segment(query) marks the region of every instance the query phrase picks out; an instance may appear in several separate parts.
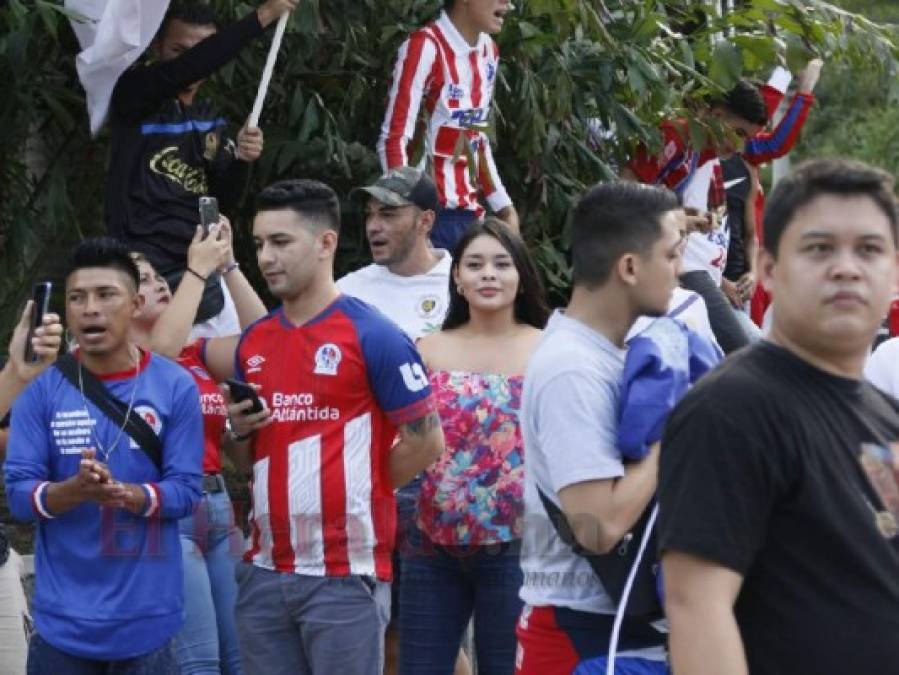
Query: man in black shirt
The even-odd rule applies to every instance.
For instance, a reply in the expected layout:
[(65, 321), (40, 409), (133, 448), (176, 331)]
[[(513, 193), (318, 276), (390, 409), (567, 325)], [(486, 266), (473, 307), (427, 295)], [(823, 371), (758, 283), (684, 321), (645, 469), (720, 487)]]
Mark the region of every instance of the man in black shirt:
[(865, 165), (826, 159), (803, 165), (776, 187), (765, 214), (765, 246), (760, 255), (759, 274), (775, 299), (771, 337), (733, 356), (696, 386), (674, 412), (661, 445), (659, 538), (662, 556), (674, 675), (899, 675), (895, 647), (899, 642), (899, 496), (896, 477), (899, 458), (899, 403), (861, 380), (870, 341), (887, 309), (897, 276), (897, 205), (891, 177)]
[[(186, 266), (186, 253), (199, 221), (198, 198), (204, 195), (218, 196), (221, 210), (226, 211), (242, 193), (250, 163), (260, 156), (262, 149), (262, 131), (245, 127), (238, 133), (236, 144), (224, 135), (225, 122), (209, 101), (196, 98), (203, 80), (234, 58), (284, 12), (294, 10), (299, 0), (267, 0), (243, 19), (218, 31), (213, 11), (204, 3), (185, 3), (171, 7), (153, 44), (156, 61), (132, 68), (121, 76), (113, 92), (110, 111), (112, 137), (106, 196), (106, 216), (108, 233), (127, 242), (131, 248), (144, 254), (171, 283), (177, 283)], [(210, 278), (198, 318), (200, 322), (219, 313), (225, 303), (218, 279)]]

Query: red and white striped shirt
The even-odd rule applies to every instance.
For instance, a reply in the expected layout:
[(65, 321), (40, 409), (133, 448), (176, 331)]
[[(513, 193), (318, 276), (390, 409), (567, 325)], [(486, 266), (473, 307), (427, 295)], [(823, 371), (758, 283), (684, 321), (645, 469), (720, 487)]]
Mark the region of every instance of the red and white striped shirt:
[(473, 210), (482, 216), (484, 209), (479, 202), (479, 191), (495, 212), (512, 204), (499, 176), (488, 137), (482, 130), (488, 121), (499, 62), (499, 49), (489, 35), (482, 33), (476, 46), (469, 45), (443, 11), (437, 20), (413, 33), (400, 48), (390, 88), (389, 101), (378, 144), (378, 151), (384, 171), (410, 164), (409, 145), (415, 135), (422, 100), (427, 112), (427, 127), (424, 138), (424, 157), (430, 164), (443, 208)]
[(244, 560), (262, 568), (313, 576), (367, 575), (390, 581), (396, 507), (389, 472), (389, 454), (399, 425), (418, 420), (434, 410), (429, 383), (415, 347), (402, 331), (370, 305), (343, 295), (317, 317), (301, 326), (292, 326), (280, 309), (245, 330), (237, 350), (237, 369), (244, 380), (261, 386), (261, 393), (272, 413), (273, 423), (257, 432), (253, 444), (252, 533)]

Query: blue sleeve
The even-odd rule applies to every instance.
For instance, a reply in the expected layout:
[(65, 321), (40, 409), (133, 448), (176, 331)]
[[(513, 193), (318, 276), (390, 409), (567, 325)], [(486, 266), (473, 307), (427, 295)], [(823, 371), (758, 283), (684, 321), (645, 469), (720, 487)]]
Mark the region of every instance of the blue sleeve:
[(171, 419), (163, 441), (163, 468), (161, 480), (150, 486), (155, 490), (158, 503), (158, 512), (162, 518), (177, 519), (190, 515), (201, 497), (202, 460), (204, 448), (202, 413), (198, 404), (199, 393), (195, 382), (184, 373), (185, 377), (179, 377), (176, 388)]
[(24, 521), (35, 521), (39, 514), (34, 505), (33, 496), (40, 485), (49, 480), (50, 472), (49, 460), (50, 454), (49, 421), (45, 408), (44, 378), (40, 378), (27, 387), (19, 396), (13, 408), (12, 420), (4, 470), (7, 499), (12, 517)]
[(385, 411), (392, 423), (399, 426), (424, 417), (434, 410), (429, 381), (419, 354), (409, 337), (399, 328), (380, 316), (357, 321), (363, 355), (366, 363), (369, 384), (381, 409)]
[(712, 343), (705, 337), (693, 331), (688, 329), (688, 342), (690, 355), (689, 359), (690, 375), (690, 383), (695, 384), (700, 377), (714, 368), (723, 360), (723, 355), (717, 345)]

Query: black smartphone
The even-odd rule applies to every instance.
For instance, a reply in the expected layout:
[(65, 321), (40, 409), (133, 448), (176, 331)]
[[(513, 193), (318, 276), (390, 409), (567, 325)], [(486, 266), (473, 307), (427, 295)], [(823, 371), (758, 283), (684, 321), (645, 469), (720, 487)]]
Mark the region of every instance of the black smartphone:
[(204, 237), (208, 235), (211, 226), (219, 222), (220, 218), (217, 198), (209, 196), (201, 196), (199, 199), (199, 212), (200, 222), (204, 231)]
[(253, 400), (253, 405), (243, 414), (254, 414), (263, 411), (264, 407), (261, 400), (255, 390), (249, 385), (243, 382), (233, 379), (227, 379), (226, 382), (229, 388), (231, 398), (233, 402), (241, 402), (247, 400)]
[(32, 296), (33, 303), (31, 320), (26, 340), (24, 359), (28, 363), (33, 363), (39, 360), (38, 356), (33, 352), (32, 339), (34, 336), (34, 331), (43, 324), (44, 316), (48, 313), (51, 294), (52, 292), (52, 282), (46, 281), (34, 284)]

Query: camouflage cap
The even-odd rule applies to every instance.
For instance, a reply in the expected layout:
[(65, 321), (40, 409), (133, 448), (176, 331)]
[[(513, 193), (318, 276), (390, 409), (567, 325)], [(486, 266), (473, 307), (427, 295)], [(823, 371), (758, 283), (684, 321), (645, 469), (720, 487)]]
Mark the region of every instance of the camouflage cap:
[(389, 171), (371, 185), (354, 189), (351, 193), (351, 197), (363, 192), (383, 203), (390, 206), (404, 206), (413, 205), (423, 210), (432, 210), (436, 212), (439, 206), (439, 200), (435, 184), (425, 172), (411, 167), (399, 167)]

